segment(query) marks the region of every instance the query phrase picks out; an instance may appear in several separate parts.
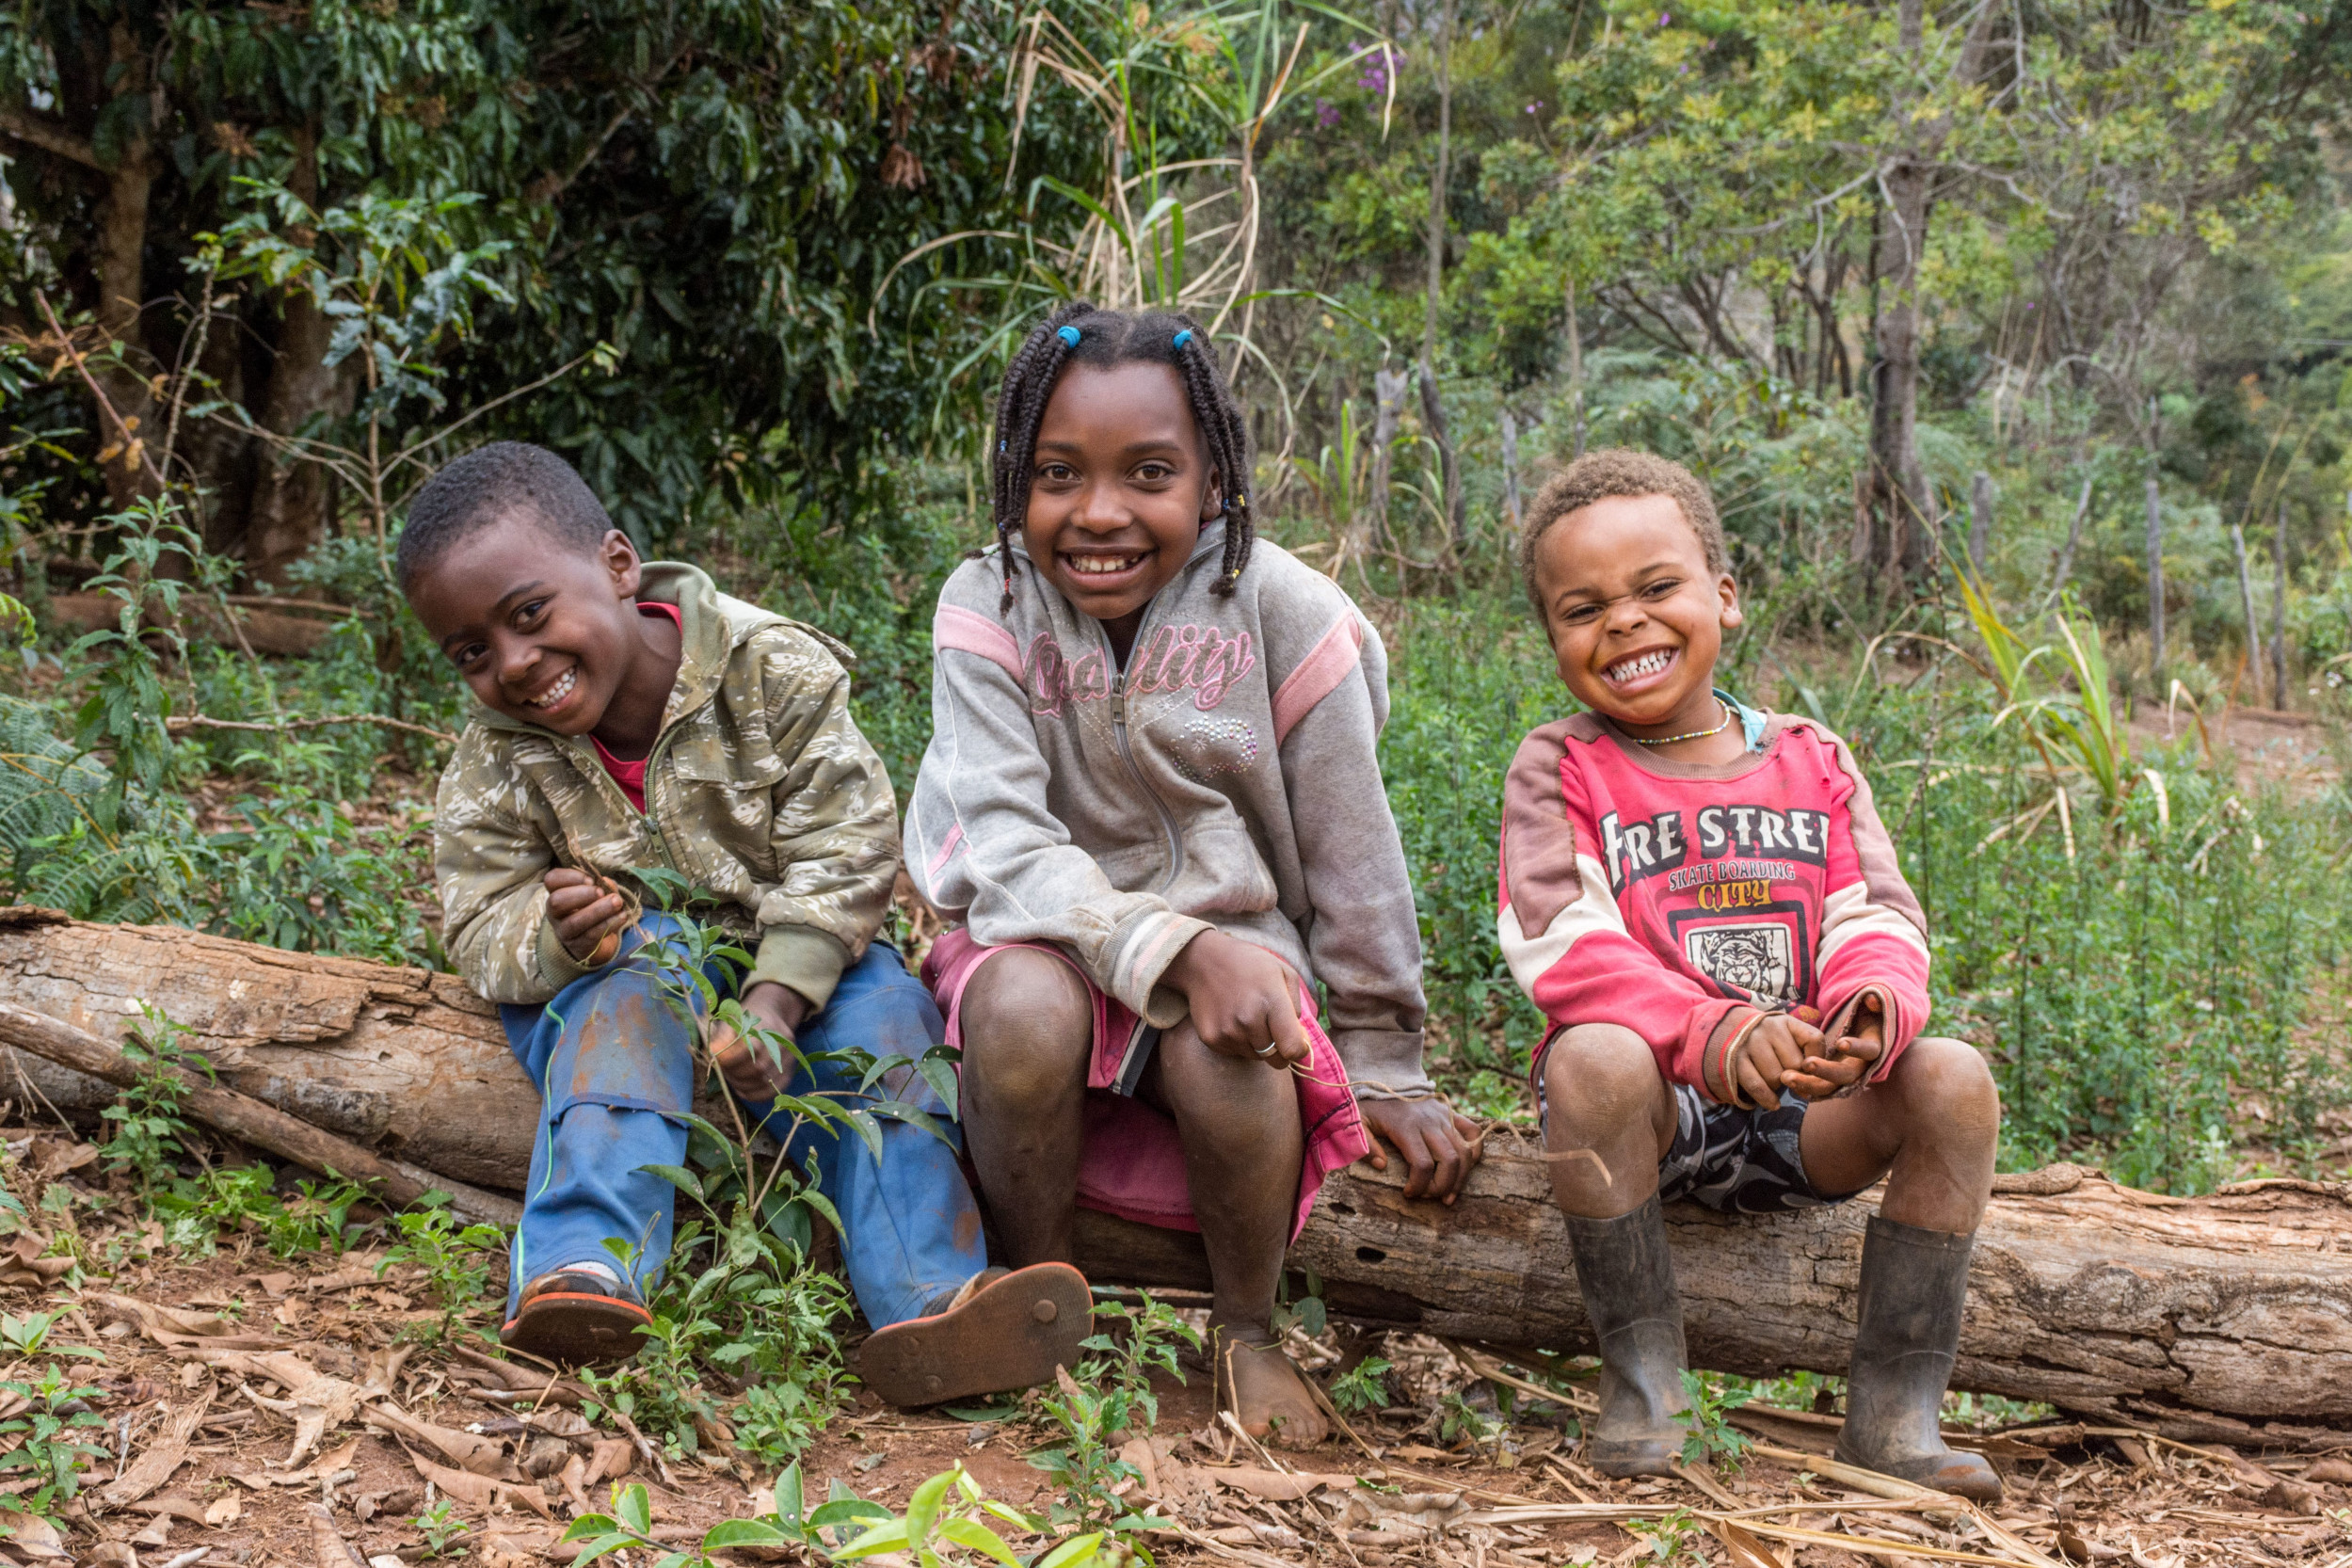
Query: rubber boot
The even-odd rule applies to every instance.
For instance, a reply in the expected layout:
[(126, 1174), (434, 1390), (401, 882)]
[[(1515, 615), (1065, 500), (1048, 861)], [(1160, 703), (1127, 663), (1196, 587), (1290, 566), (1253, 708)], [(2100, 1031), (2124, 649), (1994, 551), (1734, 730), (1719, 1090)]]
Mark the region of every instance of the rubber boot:
[(1578, 1286), (1597, 1338), (1602, 1363), (1599, 1416), (1587, 1435), (1581, 1457), (1592, 1468), (1608, 1477), (1672, 1476), (1688, 1433), (1678, 1416), (1688, 1405), (1682, 1377), (1686, 1356), (1682, 1314), (1658, 1196), (1630, 1213), (1608, 1221), (1566, 1217)]
[(2001, 1478), (1982, 1456), (1950, 1450), (1940, 1434), (1940, 1409), (1954, 1366), (1965, 1300), (1972, 1237), (1915, 1227), (1874, 1216), (1868, 1223), (1860, 1275), (1857, 1336), (1848, 1376), (1848, 1414), (1834, 1454), (1839, 1461), (1969, 1498), (1992, 1501), (2002, 1495)]

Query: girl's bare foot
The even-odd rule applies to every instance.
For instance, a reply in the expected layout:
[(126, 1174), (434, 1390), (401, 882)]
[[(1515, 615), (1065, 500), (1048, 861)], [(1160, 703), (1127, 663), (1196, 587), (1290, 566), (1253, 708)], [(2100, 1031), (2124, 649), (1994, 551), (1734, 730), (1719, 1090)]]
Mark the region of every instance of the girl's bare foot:
[(1216, 1359), (1217, 1387), (1221, 1408), (1231, 1410), (1249, 1435), (1289, 1449), (1317, 1447), (1329, 1437), (1329, 1428), (1302, 1374), (1264, 1325), (1212, 1323), (1212, 1348)]

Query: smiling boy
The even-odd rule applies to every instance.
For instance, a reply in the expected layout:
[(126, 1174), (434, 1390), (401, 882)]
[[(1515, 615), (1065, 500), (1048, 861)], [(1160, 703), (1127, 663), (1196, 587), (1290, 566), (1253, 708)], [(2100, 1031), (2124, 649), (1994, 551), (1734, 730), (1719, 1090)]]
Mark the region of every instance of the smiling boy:
[(1524, 527), (1522, 570), (1568, 689), (1590, 712), (1537, 729), (1523, 742), (1505, 782), (1498, 935), (1514, 976), (1552, 1026), (1532, 1064), (1558, 1202), (1566, 1215), (1579, 1286), (1603, 1354), (1602, 1406), (1585, 1460), (1609, 1475), (1670, 1475), (1683, 1447), (1683, 1322), (1660, 1203), (1682, 1198), (1749, 1214), (1839, 1202), (1887, 1177), (1880, 1213), (1868, 1221), (1840, 1460), (1968, 1496), (1997, 1496), (2001, 1482), (1982, 1458), (1947, 1449), (1937, 1418), (1961, 1330), (1971, 1241), (1990, 1193), (2000, 1111), (1992, 1077), (1973, 1047), (1919, 1033), (1928, 1014), (1926, 925), (1849, 750), (1818, 724), (1750, 709), (1714, 685), (1722, 635), (1744, 618), (1707, 488), (1676, 463), (1629, 451), (1601, 451), (1579, 459), (1538, 494)]
[[(714, 1064), (759, 1126), (778, 1093), (858, 1097), (861, 1073), (832, 1051), (919, 1059), (942, 1038), (936, 1007), (877, 933), (900, 861), (892, 786), (848, 712), (848, 650), (810, 629), (722, 594), (692, 565), (643, 562), (576, 472), (552, 452), (502, 441), (453, 461), (417, 493), (398, 549), (398, 575), (412, 609), (479, 702), (441, 780), (436, 809), (436, 866), (447, 951), (471, 986), (500, 1007), (511, 1047), (543, 1096), (502, 1336), (512, 1346), (566, 1364), (630, 1354), (650, 1322), (644, 1293), (671, 1249), (673, 1189), (654, 1169), (682, 1164), (698, 1066), (677, 917), (647, 910), (639, 868), (663, 868), (699, 890), (694, 917), (757, 952), (747, 974), (713, 963), (707, 976), (766, 1031), (795, 1041), (809, 1062), (778, 1070), (728, 1031), (708, 1043)], [(985, 1271), (979, 1215), (952, 1147), (916, 1125), (883, 1120), (878, 1155), (857, 1137), (803, 1128), (791, 1147), (843, 1219), (843, 1256), (858, 1303), (876, 1330), (860, 1362), (867, 1382), (895, 1404), (1027, 1386), (1077, 1361), (1090, 1298), (1075, 1270)], [(889, 1096), (941, 1111), (923, 1081), (903, 1067), (883, 1081)]]

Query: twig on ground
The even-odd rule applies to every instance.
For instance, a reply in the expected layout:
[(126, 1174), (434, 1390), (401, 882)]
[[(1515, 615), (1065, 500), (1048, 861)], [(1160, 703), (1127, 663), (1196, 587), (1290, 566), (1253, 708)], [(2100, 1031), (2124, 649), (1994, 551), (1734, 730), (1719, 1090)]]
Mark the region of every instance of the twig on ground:
[(330, 726), (362, 724), (385, 727), (421, 735), (447, 744), (456, 744), (459, 737), (432, 728), (375, 713), (331, 715), (285, 720), (280, 723), (225, 720), (200, 714), (169, 716), (165, 721), (167, 729), (174, 733), (193, 729), (211, 729), (270, 732)]

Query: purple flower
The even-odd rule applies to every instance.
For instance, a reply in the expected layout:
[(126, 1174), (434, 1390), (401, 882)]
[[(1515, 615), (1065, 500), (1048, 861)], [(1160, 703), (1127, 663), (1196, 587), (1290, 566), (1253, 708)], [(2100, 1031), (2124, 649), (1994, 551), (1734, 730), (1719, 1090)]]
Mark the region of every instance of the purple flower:
[(1528, 104), (1526, 107), (1526, 113), (1531, 116), (1538, 114), (1543, 105), (1541, 100)]
[(1384, 63), (1376, 60), (1367, 65), (1358, 77), (1358, 86), (1368, 91), (1384, 94), (1388, 86), (1388, 73)]
[(1657, 24), (1661, 27), (1669, 25), (1671, 22), (1671, 12), (1661, 12)]
[(1337, 126), (1341, 117), (1338, 107), (1327, 101), (1318, 98), (1316, 104), (1316, 120), (1320, 129), (1329, 130)]

